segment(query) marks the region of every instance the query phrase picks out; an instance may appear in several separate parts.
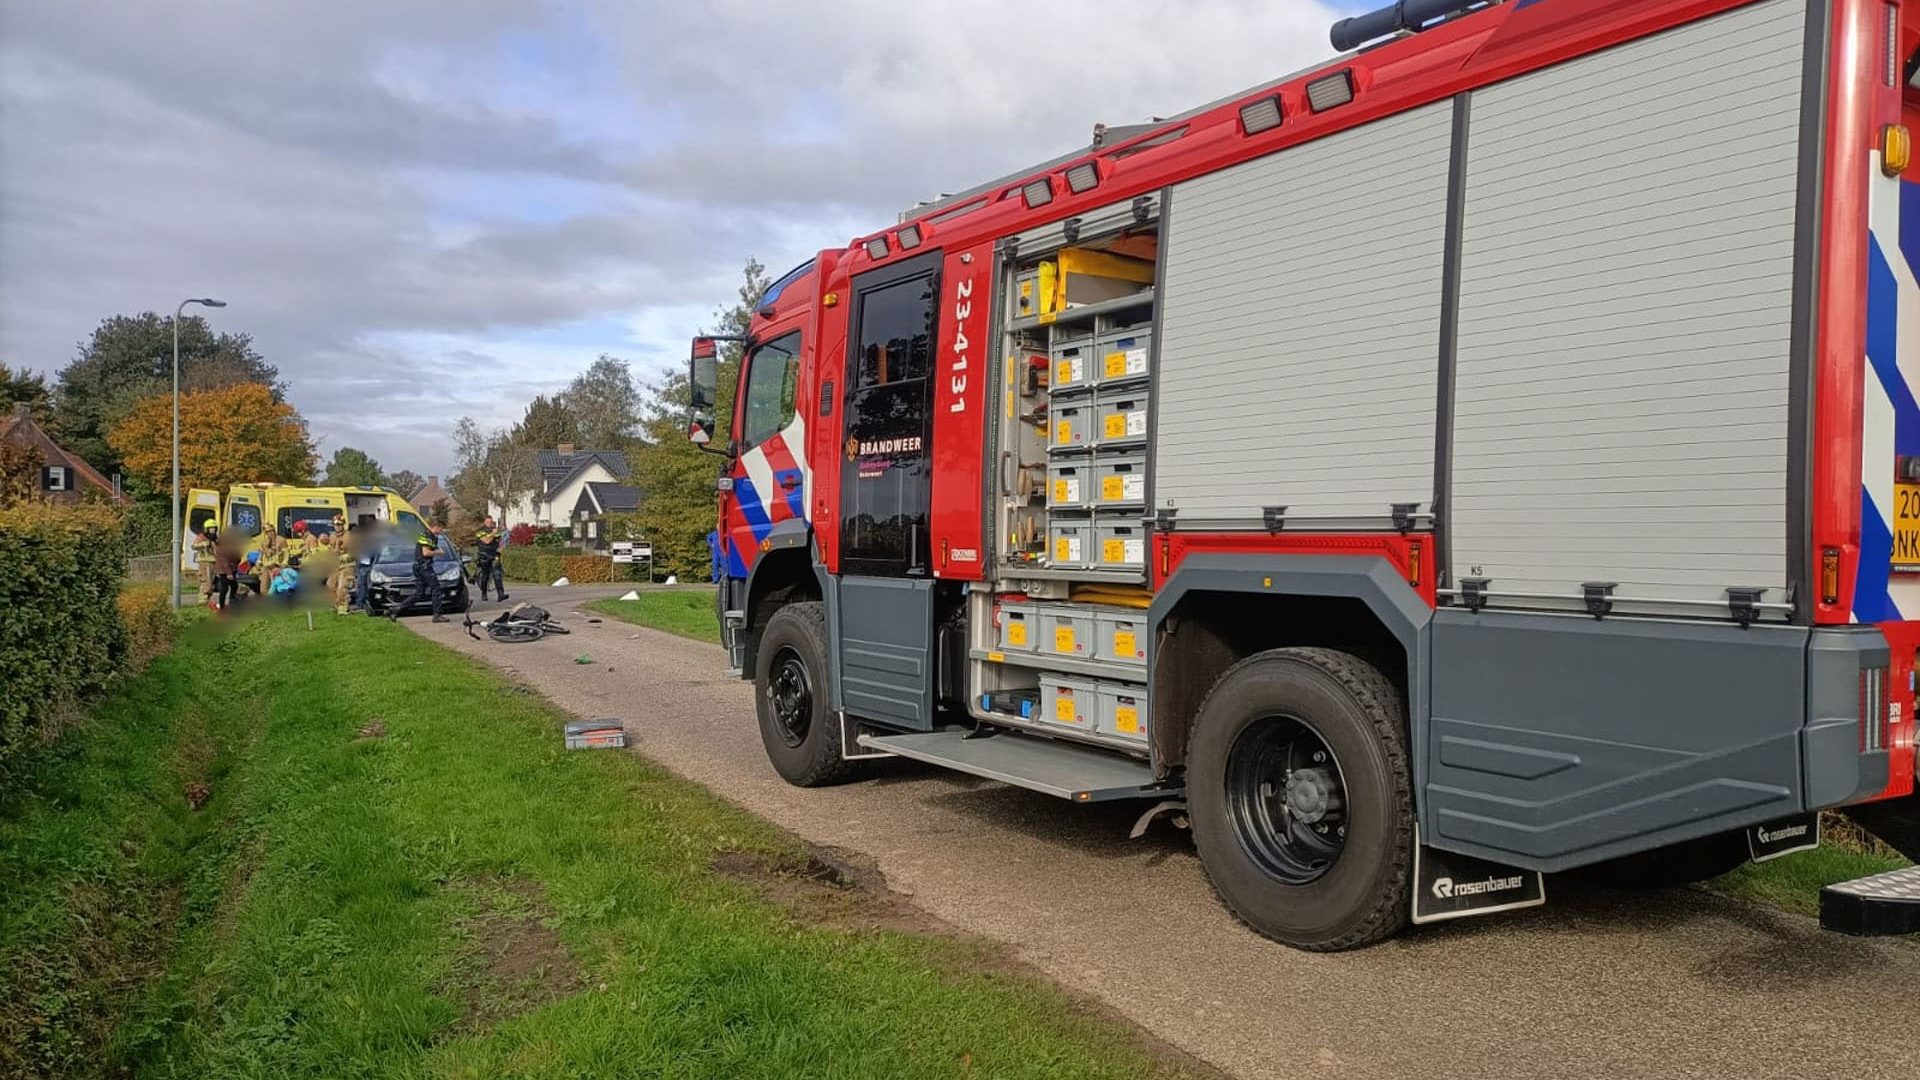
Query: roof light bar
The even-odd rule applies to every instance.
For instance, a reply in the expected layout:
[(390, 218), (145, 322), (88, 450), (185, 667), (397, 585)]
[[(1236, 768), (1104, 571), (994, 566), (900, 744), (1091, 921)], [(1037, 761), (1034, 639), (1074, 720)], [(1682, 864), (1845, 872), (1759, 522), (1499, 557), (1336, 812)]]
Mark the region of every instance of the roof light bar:
[(1239, 114), (1244, 135), (1252, 135), (1280, 126), (1284, 118), (1280, 98), (1276, 96), (1265, 97), (1241, 107)]
[(902, 251), (911, 250), (919, 246), (922, 238), (918, 224), (912, 224), (900, 228), (895, 236)]
[(1023, 186), (1022, 191), (1022, 197), (1028, 209), (1035, 209), (1048, 204), (1053, 200), (1053, 195), (1050, 178), (1042, 177)]
[(1097, 167), (1091, 161), (1077, 164), (1066, 170), (1066, 181), (1071, 192), (1078, 194), (1092, 189), (1098, 185), (1100, 179)]
[(1354, 92), (1351, 69), (1344, 69), (1331, 75), (1325, 76), (1308, 83), (1305, 89), (1312, 112), (1318, 113), (1350, 103), (1354, 98)]
[(866, 241), (865, 250), (870, 258), (876, 260), (882, 259), (887, 256), (889, 249), (885, 236), (879, 236)]

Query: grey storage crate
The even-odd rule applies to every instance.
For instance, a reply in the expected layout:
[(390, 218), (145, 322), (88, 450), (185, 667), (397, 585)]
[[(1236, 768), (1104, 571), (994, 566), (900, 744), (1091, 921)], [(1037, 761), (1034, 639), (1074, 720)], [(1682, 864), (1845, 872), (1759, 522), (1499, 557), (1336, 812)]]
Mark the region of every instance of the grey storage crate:
[(1047, 562), (1050, 567), (1065, 569), (1085, 569), (1093, 555), (1093, 524), (1089, 518), (1065, 519), (1054, 517), (1049, 521), (1048, 536)]
[(1040, 707), (1036, 719), (1049, 724), (1086, 731), (1098, 731), (1100, 715), (1100, 696), (1097, 686), (1093, 681), (1046, 673), (1040, 675)]
[(1146, 459), (1144, 454), (1128, 454), (1121, 456), (1098, 458), (1093, 463), (1092, 482), (1089, 486), (1092, 505), (1099, 509), (1143, 508), (1146, 500)]
[(1125, 381), (1145, 381), (1151, 373), (1151, 343), (1152, 333), (1150, 325), (1144, 323), (1137, 326), (1116, 328), (1101, 334), (1096, 338), (1095, 349), (1098, 370), (1093, 376), (1096, 383), (1101, 384)]
[(1101, 391), (1096, 401), (1096, 443), (1101, 446), (1132, 445), (1144, 444), (1147, 440), (1148, 428), (1149, 393), (1147, 387), (1109, 388)]
[(1050, 509), (1083, 509), (1088, 507), (1094, 491), (1095, 471), (1091, 463), (1083, 459), (1057, 459), (1049, 464), (1046, 503)]
[(1037, 268), (1017, 274), (1015, 280), (1015, 318), (1021, 318), (1036, 316), (1040, 314), (1039, 274)]
[(1092, 568), (1110, 570), (1141, 570), (1145, 568), (1146, 529), (1138, 518), (1113, 516), (1095, 519), (1094, 540), (1090, 556)]
[(1094, 406), (1092, 399), (1052, 399), (1049, 404), (1049, 448), (1055, 450), (1082, 449), (1092, 445)]
[(1096, 730), (1104, 734), (1145, 742), (1149, 733), (1149, 711), (1146, 687), (1125, 684), (1101, 683), (1096, 686), (1099, 709)]
[(1004, 652), (1031, 652), (1035, 650), (1038, 640), (1038, 618), (1035, 606), (1028, 603), (1005, 602), (1000, 604), (997, 631), (997, 648)]
[(1050, 389), (1056, 392), (1092, 386), (1096, 378), (1094, 339), (1089, 336), (1053, 342), (1050, 348), (1051, 372), (1049, 380)]
[(1094, 659), (1145, 667), (1148, 638), (1148, 630), (1145, 611), (1123, 611), (1102, 610), (1095, 615), (1096, 631)]
[(1084, 604), (1050, 604), (1037, 606), (1039, 633), (1035, 652), (1044, 655), (1052, 655), (1075, 659), (1089, 659), (1094, 655), (1098, 634), (1094, 608)]

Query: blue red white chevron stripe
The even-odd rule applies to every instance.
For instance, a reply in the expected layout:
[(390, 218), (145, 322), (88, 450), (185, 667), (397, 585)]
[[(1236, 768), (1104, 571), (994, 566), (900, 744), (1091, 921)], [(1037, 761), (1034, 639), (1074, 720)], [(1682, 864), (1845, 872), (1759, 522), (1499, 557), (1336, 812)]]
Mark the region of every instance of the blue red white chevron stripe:
[(1866, 360), (1863, 378), (1861, 536), (1852, 615), (1857, 623), (1885, 622), (1920, 615), (1920, 576), (1891, 573), (1896, 456), (1920, 454), (1920, 303), (1920, 185), (1883, 177), (1875, 152), (1869, 204), (1870, 233), (1866, 339)]

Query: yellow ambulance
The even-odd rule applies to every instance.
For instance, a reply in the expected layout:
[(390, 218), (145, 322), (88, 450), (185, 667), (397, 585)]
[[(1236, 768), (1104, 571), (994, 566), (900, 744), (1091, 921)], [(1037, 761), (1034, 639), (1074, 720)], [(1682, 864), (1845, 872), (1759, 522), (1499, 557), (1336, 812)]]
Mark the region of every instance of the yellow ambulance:
[(192, 549), (194, 538), (209, 521), (216, 525), (224, 536), (244, 538), (243, 552), (259, 552), (263, 537), (270, 529), (286, 540), (294, 537), (296, 523), (305, 522), (308, 537), (330, 537), (336, 516), (351, 524), (395, 529), (413, 536), (427, 529), (422, 515), (398, 493), (379, 487), (313, 487), (268, 483), (235, 484), (224, 496), (212, 489), (193, 489), (187, 492), (181, 565), (186, 572), (197, 572), (198, 564)]

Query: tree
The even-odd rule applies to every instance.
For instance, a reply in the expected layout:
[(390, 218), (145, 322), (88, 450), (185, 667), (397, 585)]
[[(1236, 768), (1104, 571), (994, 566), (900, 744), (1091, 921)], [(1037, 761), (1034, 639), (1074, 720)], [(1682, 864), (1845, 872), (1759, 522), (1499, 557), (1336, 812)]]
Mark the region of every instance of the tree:
[(363, 451), (350, 447), (340, 447), (327, 465), (321, 482), (328, 486), (389, 486), (389, 479), (381, 469), (378, 462)]
[(508, 431), (496, 429), (490, 432), (483, 431), (470, 417), (462, 417), (453, 432), (458, 469), (450, 479), (454, 500), (483, 514), (489, 505), (500, 506), (503, 517), (520, 497), (533, 491), (537, 483), (537, 462), (532, 451), (517, 444)]
[(411, 470), (402, 469), (390, 474), (387, 478), (385, 485), (404, 497), (409, 496), (425, 485), (425, 478)]
[(44, 375), (28, 372), (23, 368), (16, 371), (0, 362), (0, 416), (10, 413), (14, 405), (21, 403), (29, 405), (31, 413), (36, 421), (46, 421), (50, 418), (52, 402), (51, 395)]
[(523, 419), (513, 427), (508, 437), (515, 446), (531, 449), (552, 448), (562, 444), (580, 444), (577, 422), (571, 413), (557, 400), (541, 395), (536, 397), (529, 404)]
[[(643, 445), (631, 455), (635, 483), (647, 493), (644, 503), (633, 519), (640, 532), (653, 544), (656, 569), (690, 580), (705, 579), (711, 567), (706, 537), (717, 525), (713, 484), (722, 459), (699, 449), (686, 439), (686, 417), (691, 392), (684, 369), (647, 385), (641, 408)], [(770, 281), (761, 263), (748, 259), (734, 305), (715, 311), (711, 333), (726, 335), (745, 334)], [(741, 347), (731, 342), (721, 350), (716, 418), (718, 432), (730, 431), (732, 406), (740, 368)]]
[(586, 371), (575, 377), (556, 399), (556, 404), (573, 419), (576, 444), (583, 448), (595, 450), (625, 449), (633, 440), (640, 421), (641, 394), (634, 384), (628, 363), (604, 353)]
[(22, 442), (0, 441), (0, 509), (32, 500), (40, 496), (43, 461), (37, 449)]
[[(272, 388), (262, 383), (244, 382), (221, 388), (181, 394), (181, 471), (183, 488), (201, 487), (224, 491), (233, 484), (260, 481), (310, 484), (317, 459), (305, 425), (291, 405), (275, 399)], [(129, 477), (153, 492), (170, 492), (171, 432), (171, 395), (163, 394), (138, 401), (126, 416), (108, 431), (108, 444), (123, 461)]]
[[(78, 348), (76, 358), (57, 374), (52, 420), (64, 446), (109, 475), (121, 465), (106, 433), (143, 399), (171, 391), (173, 319), (153, 312), (130, 316), (122, 315), (106, 318)], [(284, 388), (277, 369), (259, 356), (248, 334), (214, 333), (205, 318), (195, 315), (180, 320), (181, 387), (183, 392), (227, 388), (244, 382), (264, 385), (273, 403), (283, 402)]]

